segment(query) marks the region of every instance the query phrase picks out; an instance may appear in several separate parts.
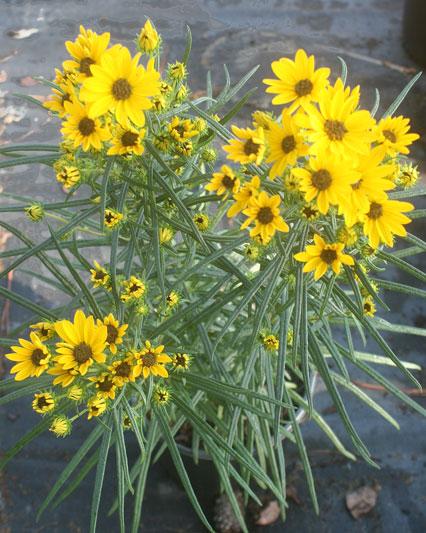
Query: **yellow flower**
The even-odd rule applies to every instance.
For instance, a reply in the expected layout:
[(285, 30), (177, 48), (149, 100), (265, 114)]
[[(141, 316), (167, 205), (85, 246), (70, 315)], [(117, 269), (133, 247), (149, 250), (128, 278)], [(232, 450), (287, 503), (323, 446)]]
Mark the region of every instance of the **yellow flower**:
[(266, 90), (267, 93), (277, 94), (272, 100), (272, 104), (279, 105), (292, 103), (289, 109), (291, 113), (300, 106), (304, 107), (308, 103), (318, 101), (321, 90), (327, 85), (330, 72), (329, 68), (320, 68), (315, 70), (315, 59), (313, 55), (308, 56), (304, 50), (300, 49), (296, 53), (294, 60), (287, 58), (283, 58), (271, 64), (272, 70), (278, 79), (264, 79), (263, 82), (269, 86)]
[(262, 343), (267, 350), (270, 351), (277, 351), (279, 348), (279, 340), (275, 335), (271, 334), (262, 337)]
[(358, 240), (359, 236), (358, 233), (355, 228), (344, 226), (338, 231), (337, 236), (338, 240), (344, 244), (346, 246), (351, 246), (355, 244)]
[(65, 91), (70, 83), (74, 87), (78, 82), (78, 78), (79, 74), (73, 70), (65, 70), (61, 71), (60, 69), (55, 68), (55, 73), (54, 84), (58, 85), (61, 89)]
[(122, 281), (123, 290), (119, 298), (124, 302), (128, 302), (130, 300), (142, 298), (145, 293), (146, 289), (144, 282), (135, 276), (131, 276), (129, 280)]
[(135, 354), (136, 360), (136, 369), (135, 373), (137, 378), (142, 374), (145, 379), (152, 375), (167, 378), (168, 374), (167, 369), (163, 366), (167, 363), (169, 363), (173, 360), (164, 352), (164, 344), (154, 348), (148, 339), (145, 343), (145, 348)]
[[(188, 140), (183, 141), (177, 145), (176, 150), (181, 154), (185, 156), (190, 156), (193, 150), (193, 146), (192, 142)], [(179, 173), (176, 169), (176, 173), (179, 174), (182, 172), (183, 168), (182, 168)]]
[(320, 214), (318, 209), (315, 205), (311, 204), (305, 204), (301, 209), (300, 214), (301, 212), (302, 218), (303, 217), (309, 221), (314, 220), (319, 217)]
[(250, 237), (260, 235), (263, 240), (267, 242), (273, 237), (276, 231), (288, 232), (289, 228), (281, 216), (279, 207), (281, 200), (279, 195), (268, 196), (266, 192), (262, 191), (258, 196), (252, 196), (249, 201), (248, 206), (242, 213), (249, 218), (241, 225), (241, 229), (247, 228), (250, 224), (255, 223), (255, 227), (250, 230)]
[(56, 174), (56, 178), (58, 182), (62, 183), (65, 189), (69, 189), (75, 185), (80, 181), (80, 172), (77, 167), (71, 166), (65, 166)]
[(172, 229), (168, 227), (163, 227), (159, 229), (159, 241), (162, 245), (171, 241), (174, 235), (174, 233)]
[(298, 192), (300, 187), (300, 178), (296, 176), (293, 172), (294, 168), (284, 176), (284, 186), (287, 191), (292, 192)]
[(410, 218), (403, 214), (414, 209), (414, 207), (411, 203), (385, 199), (373, 198), (372, 197), (368, 212), (363, 216), (363, 230), (365, 235), (368, 236), (370, 246), (374, 249), (378, 247), (380, 243), (385, 243), (388, 247), (393, 247), (393, 235), (402, 236), (406, 236), (407, 232), (403, 226), (411, 222)]
[(53, 421), (48, 430), (52, 432), (58, 437), (66, 437), (71, 431), (71, 421), (67, 417), (63, 416), (57, 416)]
[(400, 166), (396, 175), (395, 181), (398, 186), (405, 188), (410, 188), (414, 186), (418, 182), (420, 175), (417, 166), (413, 166), (411, 163), (407, 163)]
[(347, 202), (351, 192), (351, 184), (356, 182), (359, 176), (349, 165), (345, 164), (336, 156), (322, 154), (315, 158), (311, 157), (309, 161), (309, 166), (305, 168), (294, 168), (292, 172), (296, 177), (300, 179), (300, 189), (304, 194), (306, 202), (310, 202), (316, 198), (316, 204), (321, 214), (325, 214), (329, 211), (330, 204), (335, 205)]
[(384, 145), (388, 154), (393, 156), (399, 153), (402, 154), (408, 154), (410, 149), (406, 148), (419, 138), (418, 133), (408, 133), (410, 128), (410, 120), (401, 116), (393, 117), (389, 116), (380, 120), (377, 126), (377, 140)]
[(65, 46), (68, 52), (72, 56), (73, 60), (67, 60), (63, 62), (63, 67), (65, 71), (78, 71), (77, 81), (81, 82), (92, 75), (91, 66), (99, 64), (102, 56), (109, 44), (110, 36), (108, 32), (99, 35), (91, 30), (87, 30), (82, 26), (80, 26), (80, 33), (74, 42), (70, 41), (65, 41)]
[(171, 85), (162, 79), (160, 82), (160, 94), (162, 94), (164, 96), (168, 95), (168, 93), (170, 93), (172, 89)]
[(105, 325), (107, 328), (107, 334), (106, 343), (110, 350), (112, 354), (117, 354), (117, 345), (122, 344), (125, 333), (128, 327), (128, 324), (124, 324), (120, 325), (118, 320), (114, 316), (111, 312), (102, 321), (98, 319), (97, 322), (98, 325)]
[(306, 128), (307, 140), (313, 144), (310, 149), (313, 154), (325, 153), (347, 159), (355, 159), (361, 154), (367, 154), (374, 137), (372, 130), (375, 124), (374, 119), (367, 110), (357, 110), (359, 92), (348, 93), (344, 87), (342, 82), (339, 78), (332, 90), (325, 90), (321, 93), (319, 101), (319, 109), (313, 106), (308, 107), (306, 114), (299, 114), (296, 119), (301, 127)]
[(11, 348), (13, 352), (5, 355), (6, 358), (17, 363), (12, 367), (10, 371), (12, 374), (16, 374), (15, 379), (17, 381), (21, 381), (31, 377), (38, 377), (48, 369), (49, 363), (51, 356), (47, 347), (43, 344), (38, 336), (35, 332), (30, 332), (30, 341), (22, 338), (19, 339), (20, 346), (12, 346)]
[(363, 304), (363, 313), (368, 316), (373, 317), (375, 317), (374, 316), (376, 312), (376, 307), (372, 297), (368, 297), (364, 299)]
[(91, 277), (91, 281), (95, 289), (103, 286), (107, 288), (110, 286), (110, 276), (107, 270), (103, 267), (95, 260), (94, 263), (94, 268), (90, 269)]
[(223, 148), (228, 154), (227, 158), (242, 164), (254, 163), (258, 165), (262, 162), (265, 152), (265, 138), (263, 128), (258, 128), (255, 130), (248, 128), (239, 128), (233, 124), (232, 128), (232, 132), (239, 138), (230, 140), (228, 145), (224, 145)]
[(266, 133), (270, 128), (271, 123), (274, 120), (271, 114), (266, 113), (259, 110), (257, 110), (252, 113), (252, 121), (254, 128), (257, 128), (262, 127)]
[(36, 393), (33, 400), (32, 405), (34, 411), (40, 414), (44, 414), (54, 409), (55, 407), (55, 402), (54, 398), (51, 393)]
[(171, 291), (166, 297), (166, 302), (168, 307), (171, 308), (175, 307), (179, 303), (180, 297), (179, 293), (178, 293), (175, 291)]
[(141, 52), (150, 54), (155, 51), (158, 47), (160, 43), (160, 37), (158, 33), (153, 25), (148, 18), (141, 30), (137, 40), (138, 45), (141, 51)]
[(112, 374), (108, 372), (105, 372), (95, 377), (90, 377), (89, 380), (94, 383), (97, 391), (97, 397), (101, 398), (114, 400), (116, 392), (116, 386), (114, 383)]
[(65, 102), (71, 102), (75, 97), (75, 90), (74, 86), (71, 81), (67, 81), (60, 89), (52, 89), (52, 93), (47, 101), (43, 103), (43, 106), (52, 112), (57, 113), (60, 118), (62, 118), (66, 115)]
[(261, 253), (260, 249), (257, 245), (253, 244), (249, 244), (245, 247), (244, 252), (245, 257), (251, 261), (256, 262), (259, 257)]
[(41, 341), (45, 341), (53, 337), (55, 333), (55, 328), (53, 323), (44, 321), (45, 322), (39, 322), (35, 324), (30, 325), (30, 328), (33, 329)]
[(355, 169), (359, 174), (359, 178), (356, 182), (351, 184), (351, 191), (348, 197), (348, 201), (340, 204), (339, 214), (344, 214), (347, 226), (352, 226), (361, 219), (364, 214), (368, 211), (370, 203), (369, 199), (373, 197), (385, 200), (387, 196), (385, 191), (395, 188), (395, 184), (389, 179), (396, 169), (393, 164), (381, 164), (385, 155), (385, 151), (381, 145), (372, 149), (368, 155), (362, 156), (358, 159)]
[(154, 138), (154, 146), (160, 150), (164, 152), (167, 152), (170, 147), (170, 140), (168, 136), (159, 134), (161, 135), (156, 135)]
[(168, 76), (173, 79), (179, 81), (183, 80), (186, 77), (187, 73), (186, 67), (184, 63), (177, 61), (175, 63), (171, 64), (169, 64), (168, 69)]
[(77, 310), (74, 316), (74, 322), (63, 320), (57, 322), (55, 326), (56, 332), (62, 341), (56, 344), (58, 356), (55, 360), (66, 370), (72, 369), (78, 371), (81, 375), (85, 375), (87, 371), (94, 361), (101, 363), (105, 362), (106, 358), (104, 352), (106, 345), (107, 331), (107, 327), (103, 325), (96, 325), (93, 316), (86, 316), (82, 310)]
[(152, 98), (152, 103), (154, 110), (159, 112), (164, 110), (166, 107), (166, 101), (163, 96), (159, 95)]
[(340, 274), (342, 264), (347, 265), (353, 265), (354, 261), (353, 257), (347, 254), (343, 253), (344, 243), (335, 243), (327, 244), (319, 235), (315, 234), (314, 239), (315, 244), (306, 246), (306, 251), (295, 254), (294, 258), (298, 261), (307, 263), (303, 268), (303, 272), (309, 272), (314, 271), (314, 277), (315, 281), (321, 278), (327, 271), (331, 267), (333, 271), (336, 275)]
[(76, 378), (79, 374), (78, 369), (76, 368), (69, 368), (65, 369), (63, 365), (59, 364), (58, 363), (59, 356), (54, 358), (55, 366), (54, 366), (48, 370), (48, 374), (51, 375), (56, 376), (53, 381), (53, 385), (60, 385), (64, 388), (69, 386)]
[(89, 107), (75, 101), (73, 102), (65, 102), (65, 107), (68, 117), (63, 123), (61, 131), (65, 138), (73, 142), (74, 148), (81, 147), (85, 152), (92, 148), (96, 150), (101, 150), (103, 142), (112, 137), (108, 128), (102, 126), (100, 120), (89, 117)]
[(97, 417), (103, 414), (107, 408), (107, 404), (105, 399), (99, 396), (95, 396), (89, 400), (87, 404), (88, 412), (88, 420), (92, 419), (93, 417)]
[(222, 165), (220, 170), (220, 172), (213, 173), (213, 176), (210, 182), (205, 187), (208, 191), (212, 192), (216, 191), (218, 195), (226, 195), (230, 193), (237, 193), (240, 185), (240, 181), (231, 168), (227, 165)]
[(160, 74), (154, 68), (154, 59), (150, 59), (146, 68), (138, 64), (140, 57), (140, 52), (132, 58), (128, 49), (120, 45), (116, 45), (103, 54), (100, 65), (92, 66), (92, 77), (85, 80), (80, 93), (81, 98), (90, 104), (90, 118), (96, 118), (108, 112), (114, 112), (117, 120), (123, 127), (127, 127), (130, 121), (141, 128), (145, 122), (144, 110), (150, 109), (152, 105), (150, 98), (159, 94), (160, 90), (159, 83)]
[(80, 401), (83, 396), (83, 389), (77, 385), (73, 385), (67, 392), (67, 398), (71, 400), (76, 402)]
[(193, 215), (192, 219), (194, 223), (197, 227), (199, 231), (205, 231), (208, 229), (209, 225), (209, 216), (203, 213), (198, 213), (194, 215)]
[(170, 135), (174, 140), (178, 142), (182, 142), (195, 136), (198, 135), (198, 131), (196, 130), (193, 122), (189, 119), (181, 119), (177, 116), (174, 116), (171, 121), (168, 125), (168, 131)]
[(112, 138), (112, 146), (108, 149), (107, 155), (126, 155), (131, 154), (136, 155), (140, 155), (144, 152), (144, 148), (142, 141), (145, 135), (145, 130), (143, 129), (138, 130), (132, 127), (119, 127)]
[(173, 367), (176, 371), (187, 370), (189, 369), (191, 359), (189, 355), (185, 353), (176, 353), (172, 355), (172, 363)]
[(273, 163), (269, 174), (269, 178), (273, 179), (282, 174), (285, 168), (289, 165), (294, 165), (299, 157), (305, 156), (308, 152), (309, 148), (304, 142), (300, 130), (296, 124), (295, 120), (286, 109), (282, 113), (281, 125), (274, 122), (270, 122), (269, 129), (266, 134), (266, 139), (269, 146), (269, 155), (267, 159), (268, 163)]
[(227, 212), (227, 217), (234, 217), (240, 212), (247, 208), (252, 197), (257, 195), (259, 191), (260, 185), (260, 180), (257, 175), (252, 178), (250, 182), (245, 183), (238, 191), (234, 192), (233, 198), (235, 202), (229, 209)]
[(135, 381), (135, 379), (141, 373), (138, 373), (133, 352), (129, 352), (129, 354), (123, 359), (118, 360), (114, 361), (110, 367), (109, 366), (109, 371), (111, 374), (114, 385), (118, 387), (123, 387), (126, 383)]
[(170, 399), (170, 393), (167, 387), (163, 386), (156, 386), (153, 393), (153, 400), (156, 404), (160, 405), (164, 405), (168, 403)]
[(104, 214), (104, 220), (105, 226), (106, 226), (111, 229), (112, 229), (119, 224), (119, 223), (123, 218), (123, 214), (117, 211), (110, 208), (106, 208)]
[(201, 157), (204, 162), (211, 163), (215, 161), (217, 157), (217, 155), (216, 151), (212, 148), (205, 148), (201, 153)]
[(25, 211), (28, 218), (33, 222), (37, 222), (41, 221), (44, 217), (44, 209), (42, 205), (35, 203), (25, 208)]

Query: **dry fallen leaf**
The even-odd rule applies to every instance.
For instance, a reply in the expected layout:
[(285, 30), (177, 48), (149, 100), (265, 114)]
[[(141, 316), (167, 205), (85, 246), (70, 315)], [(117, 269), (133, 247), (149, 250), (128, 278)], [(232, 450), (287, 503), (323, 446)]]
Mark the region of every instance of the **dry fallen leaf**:
[(30, 76), (27, 76), (20, 79), (20, 85), (26, 87), (28, 87), (36, 85), (38, 83), (35, 79)]
[(26, 29), (12, 30), (7, 33), (8, 36), (17, 39), (24, 39), (29, 37), (34, 34), (39, 32), (39, 30), (35, 28), (30, 28)]
[(8, 77), (6, 72), (5, 70), (1, 70), (0, 73), (0, 83), (2, 83), (6, 81)]
[(357, 519), (371, 511), (376, 506), (378, 494), (381, 488), (378, 484), (371, 486), (363, 486), (346, 494), (346, 506), (353, 518)]
[(255, 524), (260, 526), (264, 526), (272, 524), (277, 521), (280, 515), (280, 508), (277, 500), (269, 500), (259, 512), (259, 515), (255, 523)]

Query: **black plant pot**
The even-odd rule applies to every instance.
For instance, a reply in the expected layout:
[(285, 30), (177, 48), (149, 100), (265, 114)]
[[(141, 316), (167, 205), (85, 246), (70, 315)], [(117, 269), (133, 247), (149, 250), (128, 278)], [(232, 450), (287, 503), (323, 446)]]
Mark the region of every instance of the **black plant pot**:
[(405, 0), (404, 16), (403, 21), (403, 45), (407, 52), (417, 64), (426, 67), (426, 0)]

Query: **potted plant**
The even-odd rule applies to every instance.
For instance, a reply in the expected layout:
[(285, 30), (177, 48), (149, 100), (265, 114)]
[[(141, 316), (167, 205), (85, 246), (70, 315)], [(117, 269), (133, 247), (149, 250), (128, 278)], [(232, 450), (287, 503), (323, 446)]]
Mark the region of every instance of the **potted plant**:
[[(284, 436), (297, 444), (313, 503), (318, 511), (313, 475), (300, 429), (301, 409), (323, 429), (338, 450), (354, 461), (357, 456), (375, 464), (350, 419), (338, 388), (348, 389), (395, 426), (397, 422), (351, 381), (349, 365), (354, 365), (421, 414), (426, 411), (388, 381), (373, 365), (392, 364), (418, 386), (417, 380), (380, 333), (396, 327), (401, 333), (424, 334), (423, 330), (390, 323), (374, 316), (377, 306), (386, 310), (383, 291), (411, 292), (414, 288), (384, 279), (381, 272), (390, 264), (423, 281), (426, 276), (405, 259), (425, 250), (425, 242), (405, 231), (411, 217), (425, 214), (400, 198), (414, 198), (425, 191), (414, 187), (418, 173), (404, 158), (417, 135), (409, 132), (408, 118), (392, 117), (415, 78), (378, 121), (378, 98), (371, 112), (359, 109), (359, 87), (346, 87), (346, 64), (333, 84), (328, 68), (315, 68), (314, 57), (299, 49), (294, 59), (282, 58), (271, 65), (276, 78), (264, 80), (278, 112), (255, 112), (250, 128), (226, 127), (251, 95), (235, 98), (255, 69), (233, 86), (225, 68), (226, 84), (215, 98), (209, 76), (205, 95), (192, 100), (186, 79), (191, 43), (190, 31), (184, 57), (160, 72), (161, 38), (148, 20), (136, 40), (136, 56), (120, 44), (111, 45), (109, 33), (99, 34), (82, 27), (76, 40), (65, 44), (70, 57), (56, 73), (51, 96), (44, 105), (61, 120), (62, 143), (55, 145), (17, 145), (0, 148), (0, 169), (23, 164), (42, 164), (55, 175), (67, 194), (63, 201), (42, 203), (4, 193), (4, 197), (20, 203), (3, 205), (0, 225), (16, 237), (3, 277), (34, 257), (44, 266), (39, 280), (58, 291), (58, 303), (46, 308), (1, 286), (2, 296), (30, 310), (35, 316), (2, 338), (13, 376), (0, 383), (0, 405), (22, 397), (32, 397), (32, 407), (42, 418), (0, 461), (2, 468), (30, 441), (46, 430), (60, 438), (88, 423), (93, 428), (42, 503), (40, 513), (72, 493), (92, 469), (96, 471), (89, 531), (95, 532), (108, 455), (115, 451), (118, 495), (112, 510), (118, 511), (121, 532), (126, 530), (124, 504), (129, 491), (135, 497), (131, 531), (138, 531), (149, 465), (167, 450), (191, 502), (206, 529), (213, 531), (199, 504), (183, 459), (186, 452), (179, 443), (185, 431), (193, 462), (208, 457), (242, 529), (247, 531), (241, 506), (233, 491), (236, 485), (243, 491), (245, 501), (260, 501), (255, 487), (267, 488), (276, 496), (285, 518), (285, 453), (282, 443)], [(349, 451), (314, 407), (312, 382), (321, 375), (354, 445)], [(7, 221), (5, 213), (25, 211), (30, 220), (49, 229), (49, 238), (35, 242)], [(374, 339), (383, 355), (356, 350), (353, 333)], [(228, 162), (215, 166), (216, 154), (213, 143), (220, 140)], [(411, 245), (402, 251), (392, 249), (395, 236)], [(128, 450), (130, 432), (137, 441), (136, 459)]]

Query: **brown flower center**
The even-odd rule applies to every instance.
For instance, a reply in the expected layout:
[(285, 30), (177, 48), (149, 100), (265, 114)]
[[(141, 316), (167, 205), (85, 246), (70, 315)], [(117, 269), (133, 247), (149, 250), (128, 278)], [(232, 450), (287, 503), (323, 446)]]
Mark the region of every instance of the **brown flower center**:
[(187, 360), (184, 354), (178, 353), (175, 356), (175, 365), (177, 366), (186, 367), (187, 363)]
[(115, 217), (113, 213), (109, 213), (109, 212), (105, 214), (105, 219), (106, 223), (110, 224), (111, 223), (115, 220)]
[(232, 189), (234, 186), (234, 179), (231, 177), (227, 175), (224, 175), (222, 179), (222, 184), (225, 188), (230, 189)]
[(42, 349), (38, 348), (32, 351), (31, 358), (32, 363), (36, 366), (41, 366), (41, 362), (46, 356)]
[(49, 403), (44, 396), (37, 398), (37, 407), (40, 409), (44, 409), (42, 408), (47, 407), (50, 405)]
[(287, 154), (291, 152), (296, 148), (296, 144), (295, 139), (293, 135), (289, 135), (285, 137), (284, 137), (281, 143), (281, 147), (284, 153)]
[(379, 218), (383, 215), (383, 209), (382, 205), (375, 202), (370, 203), (370, 209), (367, 215), (369, 218), (375, 220)]
[(248, 139), (244, 144), (244, 148), (243, 149), (245, 154), (248, 155), (257, 154), (260, 148), (260, 145), (255, 143), (252, 139)]
[(128, 377), (130, 374), (131, 370), (131, 366), (130, 364), (126, 362), (122, 362), (116, 367), (115, 372), (117, 376), (124, 377)]
[(320, 257), (324, 262), (328, 264), (332, 264), (337, 258), (337, 254), (335, 250), (331, 249), (325, 249), (321, 251)]
[(94, 278), (97, 280), (102, 280), (106, 277), (106, 273), (102, 271), (99, 270), (95, 272)]
[(334, 141), (338, 141), (342, 140), (344, 136), (347, 131), (343, 122), (336, 120), (326, 120), (324, 124), (324, 128), (326, 133), (330, 140)]
[(73, 352), (75, 360), (80, 364), (84, 364), (85, 363), (91, 358), (93, 354), (92, 349), (89, 345), (84, 342), (83, 342), (74, 347), (74, 348)]
[(311, 181), (313, 186), (320, 191), (327, 190), (325, 189), (329, 188), (332, 182), (332, 177), (329, 171), (325, 169), (320, 169), (320, 170), (313, 172), (311, 177)]
[(268, 224), (272, 222), (274, 218), (274, 215), (270, 207), (266, 206), (267, 207), (261, 207), (258, 212), (257, 216), (257, 220), (262, 224)]
[(113, 385), (113, 381), (108, 377), (104, 377), (106, 378), (102, 381), (98, 381), (97, 383), (97, 387), (100, 391), (104, 392), (108, 392), (112, 389)]
[(383, 136), (392, 143), (395, 143), (397, 140), (397, 138), (394, 132), (386, 129), (387, 130), (383, 130)]
[(89, 77), (90, 76), (92, 76), (90, 66), (96, 62), (93, 59), (89, 57), (84, 57), (80, 62), (80, 72), (84, 74)]
[(372, 308), (371, 304), (369, 302), (365, 302), (363, 307), (365, 312), (367, 312), (367, 313), (371, 312)]
[(118, 329), (114, 326), (110, 324), (108, 324), (107, 327), (107, 340), (106, 338), (107, 343), (111, 344), (115, 342), (118, 336)]
[(309, 219), (313, 218), (317, 215), (317, 211), (311, 207), (309, 206), (305, 206), (303, 209), (303, 213), (306, 218)]
[(157, 361), (156, 356), (153, 352), (145, 352), (147, 353), (143, 354), (141, 358), (143, 366), (148, 367), (150, 367), (155, 365)]
[(138, 138), (138, 134), (130, 131), (127, 131), (122, 135), (121, 140), (121, 144), (125, 147), (129, 147), (134, 146), (137, 144)]
[(132, 88), (129, 82), (125, 78), (120, 78), (113, 83), (112, 87), (112, 91), (113, 97), (117, 100), (124, 100), (129, 99), (132, 93)]
[(129, 292), (132, 293), (136, 292), (142, 288), (140, 286), (136, 284), (132, 284), (129, 288)]
[(79, 132), (84, 136), (88, 136), (92, 134), (94, 132), (95, 128), (95, 121), (91, 119), (88, 117), (84, 117), (79, 121), (78, 128)]
[(308, 79), (303, 79), (298, 81), (295, 85), (294, 89), (296, 93), (299, 97), (307, 95), (311, 93), (313, 88), (313, 86), (312, 82)]

